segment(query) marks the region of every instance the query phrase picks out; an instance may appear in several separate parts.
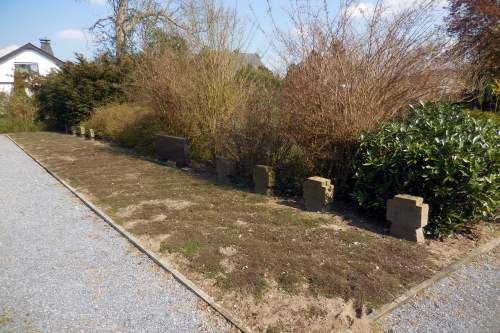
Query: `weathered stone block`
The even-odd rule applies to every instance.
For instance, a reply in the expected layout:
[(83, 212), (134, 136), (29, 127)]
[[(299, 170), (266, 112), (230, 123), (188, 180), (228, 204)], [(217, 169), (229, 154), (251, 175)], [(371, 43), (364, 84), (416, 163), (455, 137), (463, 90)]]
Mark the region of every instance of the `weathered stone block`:
[(303, 196), (305, 204), (306, 210), (313, 211), (324, 211), (333, 200), (334, 192), (334, 187), (330, 180), (325, 178), (315, 176), (307, 179), (303, 184)]
[(71, 133), (73, 136), (77, 136), (77, 127), (75, 126), (71, 126)]
[(160, 134), (155, 137), (154, 143), (156, 154), (158, 159), (162, 161), (174, 161), (177, 167), (186, 167), (189, 163), (189, 147), (186, 139), (184, 138), (171, 136), (163, 134)]
[(95, 140), (95, 131), (93, 129), (89, 129), (87, 133), (87, 139), (91, 140), (91, 141)]
[(218, 183), (219, 182), (223, 184), (229, 184), (231, 181), (230, 177), (234, 175), (235, 171), (235, 165), (234, 161), (231, 160), (226, 158), (217, 158), (216, 161), (216, 170)]
[(390, 231), (393, 236), (416, 242), (423, 242), (424, 240), (423, 228), (428, 224), (428, 220), (429, 206), (423, 202), (423, 198), (415, 196), (399, 194), (392, 199), (388, 199), (387, 206), (386, 217), (391, 223)]
[(83, 138), (85, 138), (85, 127), (81, 126), (79, 126), (78, 129), (78, 135)]
[(254, 185), (255, 185), (254, 189), (256, 193), (267, 195), (273, 195), (273, 189), (275, 185), (275, 173), (272, 167), (263, 165), (256, 165), (254, 168), (253, 177)]

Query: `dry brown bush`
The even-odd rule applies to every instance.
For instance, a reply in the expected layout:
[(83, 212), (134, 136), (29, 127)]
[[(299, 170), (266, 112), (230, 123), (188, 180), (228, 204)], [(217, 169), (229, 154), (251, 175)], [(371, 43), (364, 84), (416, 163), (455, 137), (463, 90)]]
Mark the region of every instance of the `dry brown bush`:
[(94, 129), (97, 136), (116, 142), (126, 147), (133, 148), (141, 152), (146, 153), (152, 152), (154, 135), (161, 131), (161, 127), (153, 113), (148, 107), (136, 104), (127, 104), (112, 103), (96, 108), (89, 120), (81, 124), (86, 127)]
[(158, 57), (149, 57), (142, 62), (141, 72), (144, 76), (143, 85), (146, 91), (150, 104), (157, 114), (165, 130), (171, 134), (188, 137), (198, 158), (210, 160), (227, 150), (225, 135), (228, 133), (228, 128), (237, 117), (236, 114), (245, 108), (247, 97), (252, 88), (245, 85), (237, 79), (236, 56), (231, 53), (207, 50), (196, 55), (167, 52)]
[(244, 86), (251, 89), (252, 95), (247, 98), (246, 103), (232, 118), (226, 129), (225, 136), (226, 140), (225, 154), (238, 162), (238, 168), (241, 175), (250, 178), (255, 164), (262, 164), (280, 166), (288, 159), (291, 147), (290, 143), (283, 135), (281, 113), (278, 109), (278, 102), (281, 92), (282, 80), (268, 69), (248, 67), (239, 71), (238, 75)]
[(396, 12), (388, 9), (382, 1), (377, 3), (371, 12), (365, 12), (362, 16), (352, 10), (357, 3), (350, 2), (341, 7), (336, 17), (330, 18), (326, 1), (291, 1), (290, 18), (295, 27), (293, 34), (276, 29), (276, 39), (279, 45), (278, 52), (288, 68), (281, 103), (282, 118), (286, 128), (285, 132), (288, 138), (299, 145), (304, 152), (308, 170), (334, 179), (341, 186), (345, 185), (351, 170), (351, 159), (355, 151), (357, 137), (362, 132), (373, 130), (381, 121), (402, 116), (409, 104), (421, 101), (435, 101), (448, 98), (463, 89), (459, 59), (451, 50), (451, 46), (441, 26), (436, 24), (435, 1), (429, 0)]
[(143, 87), (146, 96), (153, 109), (157, 112), (165, 130), (172, 134), (186, 136), (190, 141), (195, 157), (212, 161), (218, 155), (227, 154), (230, 150), (227, 145), (229, 129), (239, 117), (237, 114), (245, 110), (248, 98), (252, 93), (252, 86), (245, 83), (239, 76), (241, 65), (239, 52), (235, 51), (243, 43), (240, 25), (235, 12), (220, 6), (213, 0), (194, 0), (185, 2), (182, 8), (183, 26), (190, 28), (186, 31), (182, 30), (168, 31), (164, 33), (179, 36), (187, 43), (187, 50), (178, 50), (170, 48), (158, 48), (147, 50), (140, 62), (138, 68), (139, 86)]

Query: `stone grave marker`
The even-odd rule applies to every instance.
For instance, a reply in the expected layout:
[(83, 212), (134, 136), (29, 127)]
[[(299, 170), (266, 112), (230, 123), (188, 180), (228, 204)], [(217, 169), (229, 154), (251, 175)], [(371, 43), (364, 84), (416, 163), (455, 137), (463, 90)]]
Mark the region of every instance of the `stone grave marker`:
[(331, 183), (330, 179), (314, 176), (306, 179), (303, 185), (303, 196), (305, 204), (306, 210), (311, 211), (325, 211), (330, 203), (333, 202), (334, 187)]
[(95, 139), (95, 133), (94, 129), (89, 129), (87, 134), (87, 138), (92, 141), (96, 140)]
[(85, 138), (85, 127), (83, 126), (79, 126), (78, 129), (78, 135), (83, 138)]
[(423, 202), (423, 198), (415, 196), (402, 194), (398, 194), (393, 199), (389, 199), (387, 203), (386, 217), (391, 223), (390, 234), (396, 237), (417, 242), (424, 242), (423, 228), (428, 224), (428, 220), (429, 206)]
[(272, 195), (275, 184), (275, 173), (272, 167), (264, 165), (255, 165), (253, 175), (254, 186), (255, 192), (266, 195)]
[(186, 167), (189, 163), (189, 147), (186, 139), (181, 137), (170, 136), (165, 134), (159, 134), (155, 136), (154, 144), (155, 150), (157, 157), (160, 161), (174, 161), (177, 167)]
[(235, 164), (232, 160), (225, 158), (220, 157), (216, 159), (216, 165), (217, 181), (222, 184), (229, 184), (231, 183), (231, 179), (230, 177), (234, 175), (235, 171)]

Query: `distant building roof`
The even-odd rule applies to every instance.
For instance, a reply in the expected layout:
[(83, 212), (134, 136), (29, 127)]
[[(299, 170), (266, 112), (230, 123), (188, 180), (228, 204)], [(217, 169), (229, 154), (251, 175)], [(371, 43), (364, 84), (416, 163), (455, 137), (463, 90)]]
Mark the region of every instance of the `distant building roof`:
[(29, 50), (36, 52), (40, 54), (53, 61), (56, 65), (60, 67), (64, 64), (64, 62), (48, 52), (30, 43), (28, 43), (0, 57), (0, 63), (1, 63), (19, 54), (24, 51)]
[(262, 63), (260, 56), (256, 53), (240, 53), (240, 67), (243, 67), (250, 66), (255, 68), (264, 67), (266, 66)]

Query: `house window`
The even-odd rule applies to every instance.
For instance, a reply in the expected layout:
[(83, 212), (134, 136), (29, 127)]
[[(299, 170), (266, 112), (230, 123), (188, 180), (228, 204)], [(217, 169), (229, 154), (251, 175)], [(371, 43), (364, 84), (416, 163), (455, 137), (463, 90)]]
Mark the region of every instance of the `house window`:
[(15, 63), (15, 70), (17, 71), (29, 73), (39, 73), (38, 63)]

